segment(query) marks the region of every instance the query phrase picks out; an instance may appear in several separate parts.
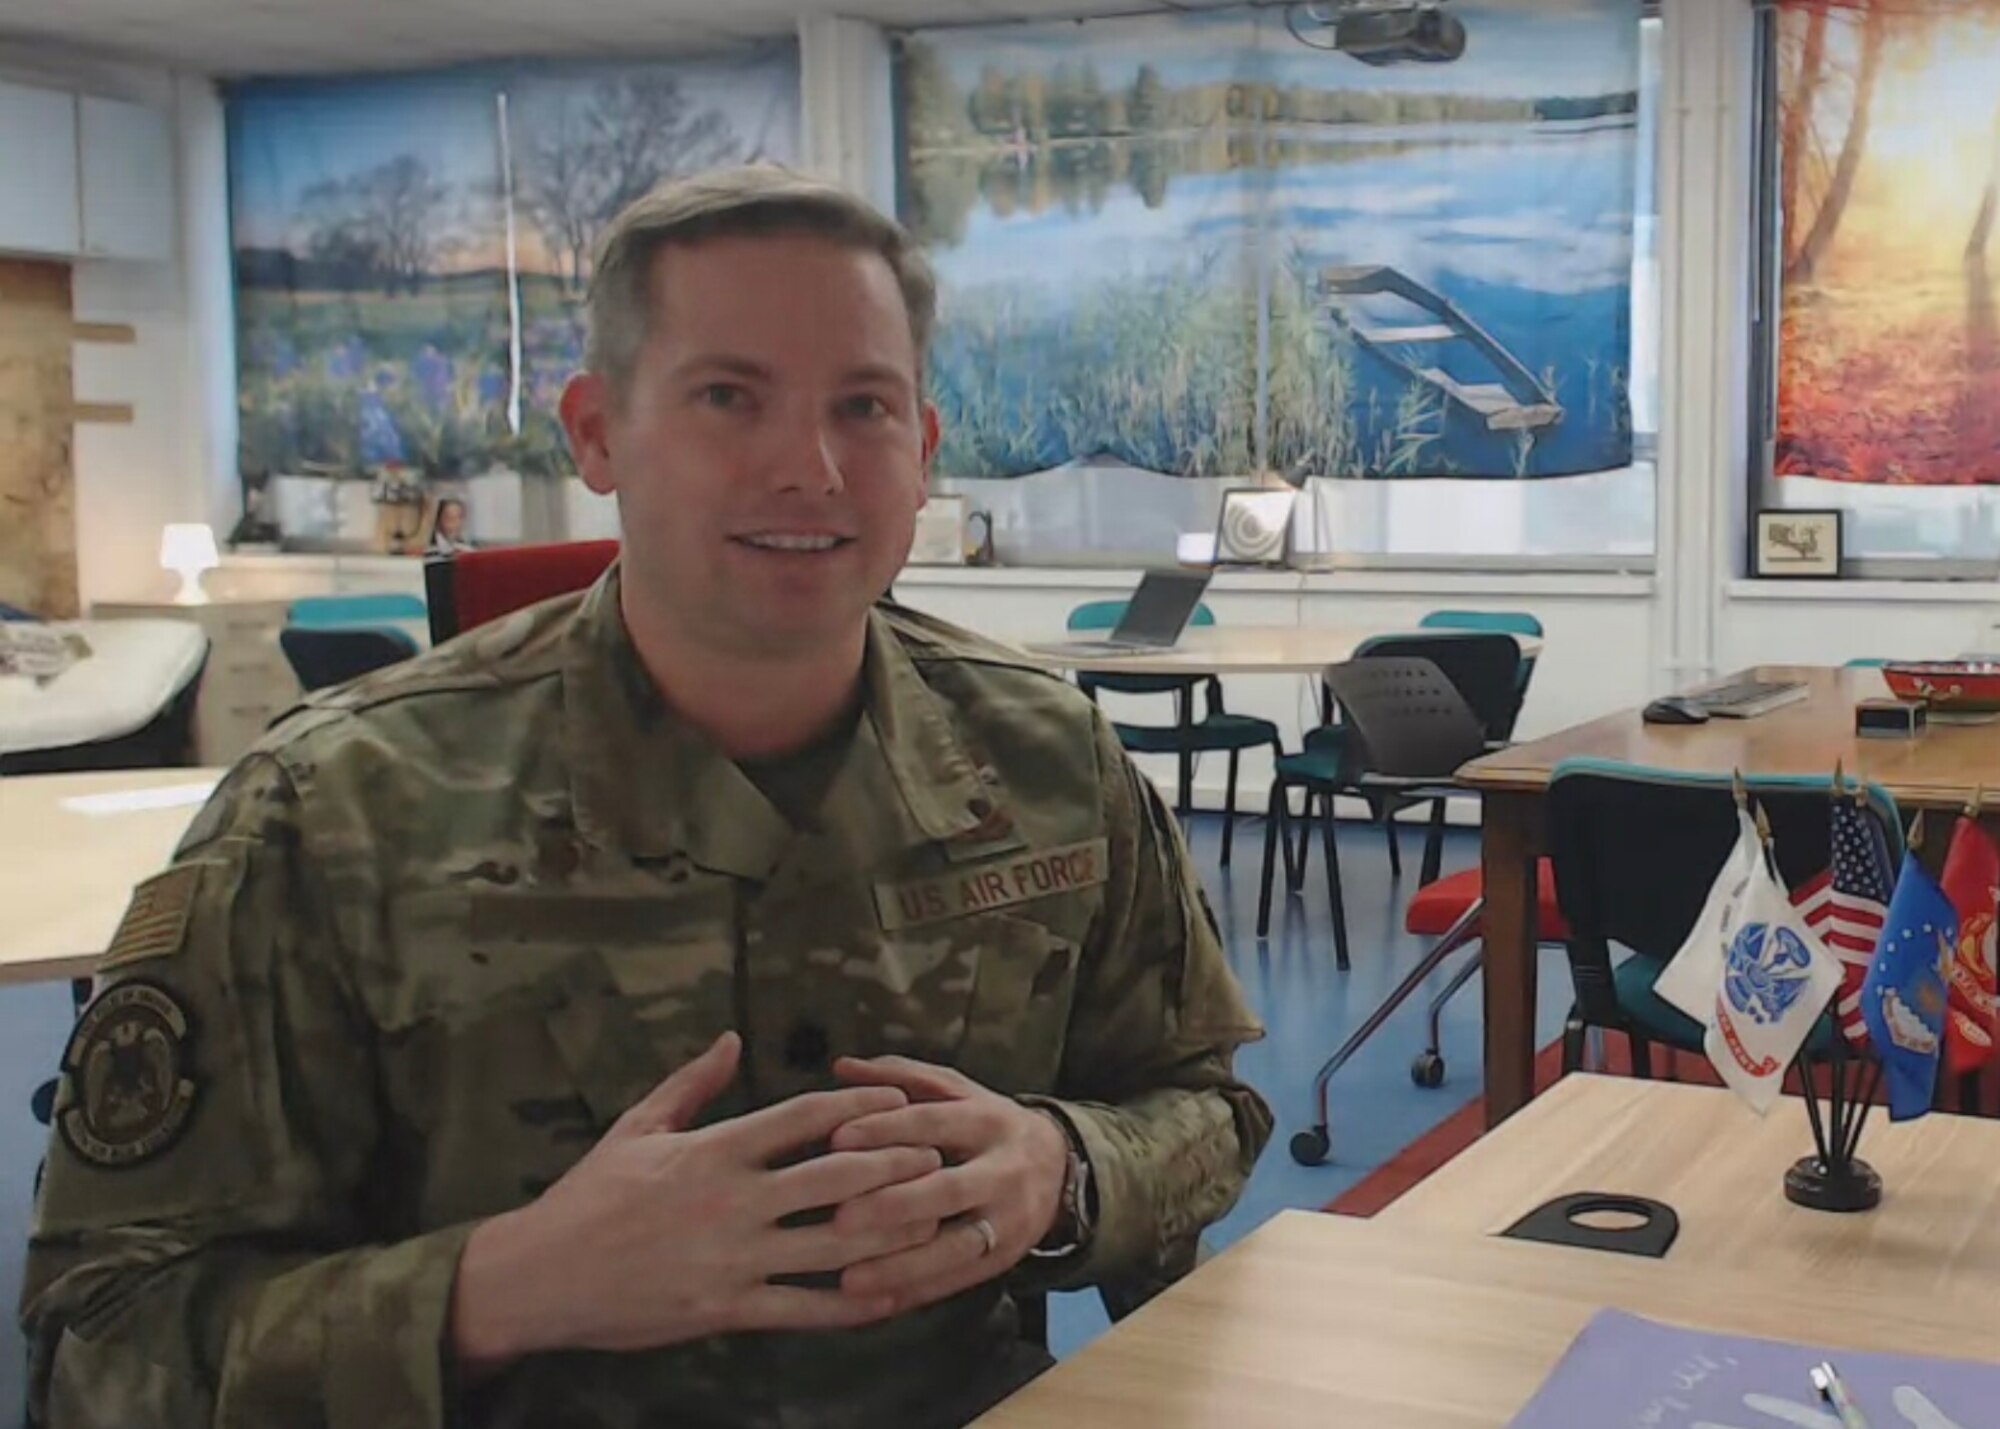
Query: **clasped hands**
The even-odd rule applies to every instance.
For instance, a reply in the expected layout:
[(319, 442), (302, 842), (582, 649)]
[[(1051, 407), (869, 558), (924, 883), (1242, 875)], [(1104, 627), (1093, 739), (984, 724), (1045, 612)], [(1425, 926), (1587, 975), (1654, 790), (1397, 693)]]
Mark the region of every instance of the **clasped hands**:
[[(733, 1032), (662, 1082), (540, 1199), (477, 1226), (460, 1257), (451, 1310), (451, 1339), (462, 1374), (476, 1379), (523, 1355), (559, 1349), (639, 1350), (732, 1332), (846, 1328), (868, 1324), (935, 1302), (1007, 1272), (1048, 1235), (1056, 1220), (1068, 1157), (1067, 1137), (1052, 1116), (1023, 1107), (949, 1069), (895, 1057), (837, 1062), (841, 1089), (807, 1094), (731, 1120), (693, 1130), (700, 1113), (736, 1078), (742, 1044)], [(812, 1288), (784, 1281), (835, 1275), (838, 1286)]]

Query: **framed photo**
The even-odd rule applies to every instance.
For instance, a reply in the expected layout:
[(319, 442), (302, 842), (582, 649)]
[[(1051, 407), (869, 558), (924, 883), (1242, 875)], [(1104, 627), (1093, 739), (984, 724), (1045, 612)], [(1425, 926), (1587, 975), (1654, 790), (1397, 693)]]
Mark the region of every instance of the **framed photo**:
[(1782, 510), (1764, 510), (1757, 513), (1753, 554), (1753, 575), (1760, 579), (1835, 579), (1841, 575), (1843, 513), (1837, 510)]
[(1250, 487), (1225, 490), (1215, 541), (1214, 565), (1285, 565), (1290, 555), (1292, 518), (1298, 495), (1297, 489), (1287, 487)]

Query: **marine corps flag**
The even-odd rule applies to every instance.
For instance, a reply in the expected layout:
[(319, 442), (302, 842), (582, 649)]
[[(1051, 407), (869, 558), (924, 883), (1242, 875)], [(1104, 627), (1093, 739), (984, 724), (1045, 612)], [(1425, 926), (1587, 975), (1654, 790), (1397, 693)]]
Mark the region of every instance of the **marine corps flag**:
[(1995, 943), (1996, 900), (2000, 900), (2000, 851), (1974, 817), (1959, 818), (1943, 871), (1942, 888), (1959, 918), (1956, 946), (1950, 970), (1946, 1046), (1947, 1067), (1954, 1076), (1977, 1070), (1991, 1060), (1994, 1050), (1996, 998)]

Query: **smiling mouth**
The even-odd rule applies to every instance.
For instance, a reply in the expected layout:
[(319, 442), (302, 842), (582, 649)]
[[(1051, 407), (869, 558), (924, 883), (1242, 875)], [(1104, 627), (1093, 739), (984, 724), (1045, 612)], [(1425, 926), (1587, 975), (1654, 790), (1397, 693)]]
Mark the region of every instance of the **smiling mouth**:
[(826, 553), (852, 544), (853, 537), (824, 534), (759, 533), (732, 537), (736, 543), (761, 551), (799, 555)]

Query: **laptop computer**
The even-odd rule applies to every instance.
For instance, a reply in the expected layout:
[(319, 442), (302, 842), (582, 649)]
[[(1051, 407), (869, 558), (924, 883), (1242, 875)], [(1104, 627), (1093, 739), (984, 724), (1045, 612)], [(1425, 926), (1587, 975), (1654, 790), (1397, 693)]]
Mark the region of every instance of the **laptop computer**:
[(1033, 643), (1025, 647), (1038, 653), (1107, 655), (1134, 654), (1173, 648), (1195, 612), (1212, 575), (1208, 570), (1161, 569), (1146, 571), (1128, 603), (1122, 618), (1107, 636), (1099, 638)]

